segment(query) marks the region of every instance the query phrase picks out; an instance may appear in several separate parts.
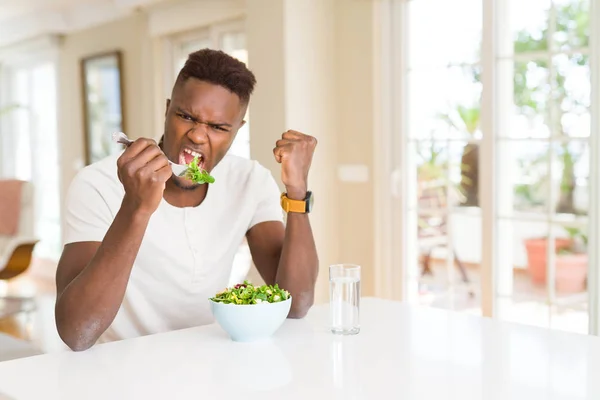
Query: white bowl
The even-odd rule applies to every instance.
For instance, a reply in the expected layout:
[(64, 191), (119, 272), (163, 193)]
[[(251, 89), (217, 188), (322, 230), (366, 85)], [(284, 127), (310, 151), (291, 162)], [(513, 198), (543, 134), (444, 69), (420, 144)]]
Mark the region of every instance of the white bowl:
[(271, 303), (266, 302), (259, 304), (246, 305), (226, 304), (209, 300), (211, 311), (219, 325), (225, 330), (232, 340), (239, 342), (249, 342), (267, 338), (273, 335), (280, 327), (286, 319), (290, 310), (292, 299), (291, 297), (286, 300), (281, 302)]

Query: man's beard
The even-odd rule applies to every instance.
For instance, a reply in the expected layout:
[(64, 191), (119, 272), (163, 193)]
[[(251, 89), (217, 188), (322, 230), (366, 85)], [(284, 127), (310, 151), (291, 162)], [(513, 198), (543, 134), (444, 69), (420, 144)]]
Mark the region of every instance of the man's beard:
[(174, 176), (173, 175), (172, 180), (176, 187), (178, 187), (180, 189), (187, 191), (193, 191), (197, 189), (201, 186), (200, 184), (184, 185), (181, 181)]

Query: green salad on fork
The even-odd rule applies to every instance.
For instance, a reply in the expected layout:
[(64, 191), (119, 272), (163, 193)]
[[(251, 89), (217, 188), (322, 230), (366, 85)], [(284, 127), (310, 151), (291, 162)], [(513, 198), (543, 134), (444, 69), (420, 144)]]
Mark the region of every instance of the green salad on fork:
[(200, 184), (211, 183), (211, 184), (215, 182), (215, 179), (205, 170), (200, 168), (198, 164), (198, 158), (197, 156), (188, 164), (188, 168), (185, 173), (185, 177), (190, 180), (196, 183)]

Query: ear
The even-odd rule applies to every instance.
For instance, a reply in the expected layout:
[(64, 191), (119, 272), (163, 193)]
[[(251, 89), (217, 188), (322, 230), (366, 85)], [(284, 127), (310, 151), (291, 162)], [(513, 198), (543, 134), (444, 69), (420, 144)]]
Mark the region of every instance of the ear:
[(246, 123), (246, 121), (244, 120), (242, 120), (240, 125), (238, 129), (238, 130), (242, 128)]
[(167, 115), (170, 104), (171, 100), (170, 99), (166, 99), (165, 118)]

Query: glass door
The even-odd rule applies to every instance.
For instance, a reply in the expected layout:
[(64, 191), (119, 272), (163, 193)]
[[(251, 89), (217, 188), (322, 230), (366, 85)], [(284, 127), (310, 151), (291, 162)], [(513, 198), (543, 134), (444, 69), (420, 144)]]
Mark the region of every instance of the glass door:
[(482, 22), (482, 0), (414, 0), (406, 3), (408, 39), (407, 68), (405, 73), (407, 122), (405, 136), (407, 157), (410, 161), (406, 172), (410, 175), (407, 196), (411, 197), (406, 220), (413, 222), (409, 228), (416, 241), (416, 253), (408, 273), (408, 285), (413, 287), (413, 302), (420, 304), (481, 314), (480, 279), (481, 251), (481, 205), (479, 199), (478, 166), (482, 133), (480, 121), (482, 85), (480, 77), (480, 57)]
[(589, 193), (590, 173), (590, 98), (591, 88), (589, 55), (590, 5), (588, 0), (540, 0), (525, 2), (511, 0), (501, 4), (506, 21), (499, 21), (499, 48), (494, 56), (499, 88), (495, 110), (503, 121), (499, 124), (494, 143), (497, 150), (497, 225), (498, 231), (497, 310), (499, 318), (540, 326), (584, 333), (588, 331), (588, 293), (587, 289), (588, 257), (588, 210), (591, 206)]
[(595, 299), (597, 267), (588, 248), (588, 240), (597, 240), (589, 228), (600, 224), (600, 213), (594, 212), (598, 199), (590, 194), (599, 173), (590, 167), (597, 152), (593, 143), (591, 96), (599, 89), (592, 86), (590, 32), (593, 19), (589, 0), (455, 0), (395, 0), (391, 1), (389, 76), (395, 89), (390, 95), (392, 108), (388, 147), (392, 149), (392, 184), (402, 182), (392, 193), (394, 208), (388, 214), (400, 213), (392, 228), (392, 237), (401, 243), (402, 254), (392, 252), (392, 270), (398, 269), (402, 297), (410, 302), (556, 329), (585, 333), (590, 330), (590, 298)]

